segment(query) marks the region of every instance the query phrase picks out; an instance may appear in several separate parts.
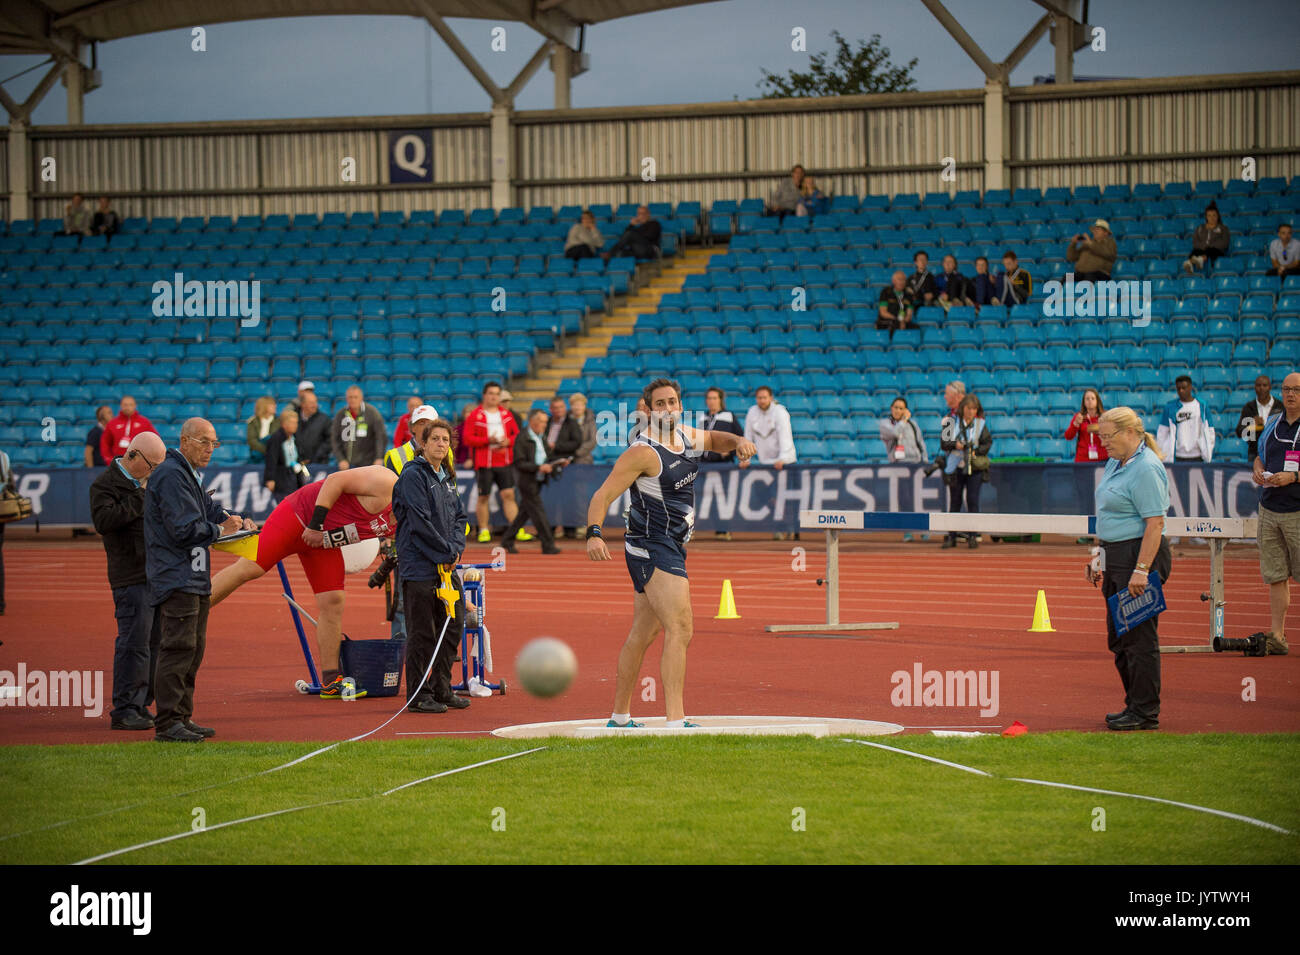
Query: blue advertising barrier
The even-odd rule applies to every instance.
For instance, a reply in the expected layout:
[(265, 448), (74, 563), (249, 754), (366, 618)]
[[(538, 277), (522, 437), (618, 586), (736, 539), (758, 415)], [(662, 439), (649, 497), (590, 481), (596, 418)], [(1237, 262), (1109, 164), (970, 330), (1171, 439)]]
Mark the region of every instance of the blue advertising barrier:
[[(938, 473), (926, 478), (919, 465), (883, 464), (795, 465), (778, 471), (764, 466), (703, 465), (696, 483), (696, 530), (703, 533), (717, 530), (769, 532), (798, 530), (799, 510), (946, 511), (947, 491)], [(981, 510), (992, 513), (1080, 514), (1093, 512), (1093, 488), (1103, 468), (1080, 464), (995, 464), (981, 494)], [(1253, 485), (1248, 466), (1234, 463), (1186, 464), (1166, 464), (1170, 479), (1171, 517), (1248, 517), (1257, 515), (1260, 489)], [(90, 527), (89, 487), (102, 469), (66, 468), (18, 471), (19, 493), (32, 498), (34, 513), (44, 525)], [(593, 494), (609, 474), (609, 466), (572, 465), (543, 488), (542, 499), (553, 524), (581, 528), (587, 525), (586, 510)], [(272, 494), (262, 486), (260, 467), (208, 468), (203, 475), (204, 486), (225, 509), (261, 521), (273, 507)], [(471, 470), (458, 472), (460, 489), (471, 515), (478, 497)], [(629, 498), (625, 493), (602, 522), (611, 527), (621, 527)], [(501, 527), (505, 523), (496, 495), (492, 502), (493, 524)]]

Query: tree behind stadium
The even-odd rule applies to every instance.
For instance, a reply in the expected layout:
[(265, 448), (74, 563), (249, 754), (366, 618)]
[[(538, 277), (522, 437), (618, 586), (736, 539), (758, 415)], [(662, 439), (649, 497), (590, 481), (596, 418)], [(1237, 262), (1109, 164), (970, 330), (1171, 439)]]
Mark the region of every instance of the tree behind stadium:
[(786, 78), (761, 69), (764, 78), (757, 86), (767, 88), (761, 98), (814, 97), (911, 91), (917, 88), (911, 73), (918, 61), (914, 58), (904, 66), (896, 66), (890, 62), (890, 50), (881, 45), (881, 35), (875, 34), (866, 42), (860, 41), (856, 52), (838, 31), (831, 31), (838, 48), (833, 63), (827, 64), (828, 53), (819, 53), (810, 58), (811, 70), (803, 73), (791, 70)]

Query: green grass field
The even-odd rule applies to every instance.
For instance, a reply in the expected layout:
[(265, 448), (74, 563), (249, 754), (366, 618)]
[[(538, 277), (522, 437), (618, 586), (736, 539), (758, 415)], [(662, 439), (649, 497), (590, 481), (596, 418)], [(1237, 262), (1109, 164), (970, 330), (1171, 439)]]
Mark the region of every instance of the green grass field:
[[(199, 807), (208, 825), (333, 799), (350, 801), (210, 831), (113, 858), (110, 864), (333, 863), (425, 863), (444, 860), (522, 863), (1026, 863), (1219, 864), (1300, 862), (1300, 835), (1285, 835), (1237, 821), (1167, 805), (986, 778), (838, 739), (711, 737), (691, 739), (416, 740), (352, 743), (275, 774), (179, 796), (172, 795), (271, 768), (317, 748), (311, 744), (17, 746), (0, 748), (0, 863), (67, 863), (191, 829)], [(1003, 739), (882, 738), (886, 744), (958, 762), (1005, 777), (1020, 776), (1161, 797), (1252, 816), (1300, 833), (1300, 735), (1114, 735), (1062, 733)], [(540, 745), (546, 750), (381, 796), (381, 792), (417, 778)], [(1094, 831), (1095, 807), (1105, 809), (1105, 831)], [(93, 813), (137, 803), (135, 809), (90, 817)], [(804, 811), (805, 831), (795, 831), (796, 807)]]

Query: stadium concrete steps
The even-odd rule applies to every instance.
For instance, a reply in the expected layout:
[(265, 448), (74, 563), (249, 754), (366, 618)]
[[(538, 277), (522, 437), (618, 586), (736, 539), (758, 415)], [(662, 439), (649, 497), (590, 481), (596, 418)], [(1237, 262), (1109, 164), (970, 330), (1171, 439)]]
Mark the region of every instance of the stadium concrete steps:
[(663, 295), (681, 291), (688, 275), (705, 273), (710, 256), (724, 252), (725, 248), (685, 248), (662, 272), (645, 283), (566, 348), (563, 354), (552, 354), (548, 363), (526, 378), (520, 386), (512, 390), (516, 409), (537, 400), (547, 400), (557, 394), (563, 379), (580, 377), (586, 358), (605, 355), (614, 336), (632, 334), (638, 314), (656, 311)]

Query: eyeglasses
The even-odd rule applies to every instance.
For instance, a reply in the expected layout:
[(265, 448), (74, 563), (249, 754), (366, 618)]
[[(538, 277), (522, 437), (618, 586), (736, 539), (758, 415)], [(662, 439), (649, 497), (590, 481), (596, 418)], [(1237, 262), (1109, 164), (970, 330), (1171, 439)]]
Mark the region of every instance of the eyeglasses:
[(1284, 393), (1300, 393), (1300, 387), (1295, 387), (1283, 386), (1280, 390)]
[(215, 450), (221, 446), (221, 442), (217, 440), (188, 436), (188, 439), (205, 448), (209, 448)]
[(1106, 433), (1098, 431), (1097, 434), (1098, 438), (1103, 441), (1108, 441), (1113, 439), (1119, 431), (1114, 431)]

